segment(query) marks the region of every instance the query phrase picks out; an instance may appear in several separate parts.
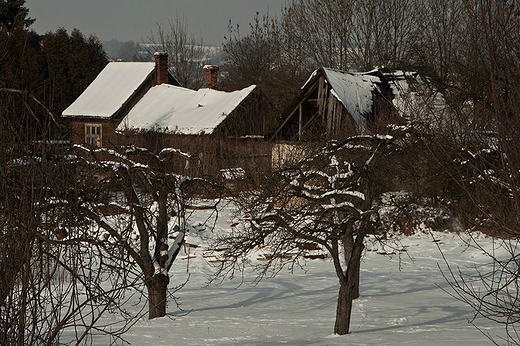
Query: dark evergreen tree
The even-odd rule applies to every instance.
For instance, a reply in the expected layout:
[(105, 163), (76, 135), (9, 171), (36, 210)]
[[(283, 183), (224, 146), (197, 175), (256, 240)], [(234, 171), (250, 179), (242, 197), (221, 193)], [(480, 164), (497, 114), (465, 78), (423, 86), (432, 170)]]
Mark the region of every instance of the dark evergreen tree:
[[(79, 30), (75, 30), (69, 35), (66, 30), (61, 28), (54, 32), (49, 32), (42, 36), (31, 30), (18, 28), (11, 32), (0, 30), (0, 98), (3, 98), (8, 90), (15, 91), (13, 102), (23, 103), (27, 98), (36, 98), (55, 115), (56, 120), (63, 110), (74, 101), (105, 66), (108, 60), (99, 40), (93, 36), (86, 38)], [(47, 123), (49, 113), (43, 108), (37, 108), (32, 121)], [(19, 126), (29, 133), (35, 124), (20, 123)], [(23, 119), (16, 112), (12, 112), (13, 119)], [(57, 132), (53, 137), (59, 136)]]
[(65, 29), (61, 28), (54, 32), (48, 32), (42, 38), (41, 58), (44, 64), (42, 73), (45, 79), (45, 83), (51, 104), (48, 105), (55, 112), (59, 114), (78, 97), (103, 68), (107, 64), (108, 60), (99, 39), (95, 36), (85, 37), (79, 30), (75, 29), (69, 35)]
[(15, 28), (27, 28), (34, 23), (35, 19), (28, 17), (29, 9), (24, 6), (26, 0), (0, 0), (0, 29), (5, 29), (10, 32)]

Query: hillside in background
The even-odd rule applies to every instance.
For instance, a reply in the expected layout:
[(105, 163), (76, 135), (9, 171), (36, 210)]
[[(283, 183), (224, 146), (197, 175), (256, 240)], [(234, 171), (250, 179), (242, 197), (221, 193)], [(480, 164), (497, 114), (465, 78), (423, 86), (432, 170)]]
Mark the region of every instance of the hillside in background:
[[(154, 46), (150, 43), (144, 43), (132, 41), (120, 41), (116, 39), (112, 39), (107, 41), (102, 41), (103, 47), (109, 59), (115, 61), (154, 61), (153, 54)], [(206, 61), (209, 63), (218, 65), (222, 63), (222, 49), (218, 46), (205, 46), (204, 48), (206, 52)]]

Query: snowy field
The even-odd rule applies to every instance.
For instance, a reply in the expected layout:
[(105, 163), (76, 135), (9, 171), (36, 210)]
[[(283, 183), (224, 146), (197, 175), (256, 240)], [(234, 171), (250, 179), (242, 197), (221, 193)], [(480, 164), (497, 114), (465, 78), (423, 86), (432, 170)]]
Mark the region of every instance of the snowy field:
[[(198, 248), (190, 250), (190, 260), (186, 259), (186, 254), (175, 262), (171, 274), (171, 287), (184, 282), (189, 271), (189, 281), (176, 295), (183, 311), (173, 303), (169, 304), (169, 317), (152, 320), (142, 319), (123, 337), (133, 345), (352, 345), (492, 345), (482, 332), (489, 334), (501, 344), (507, 344), (499, 337), (503, 334), (501, 326), (480, 318), (473, 321), (481, 331), (468, 322), (473, 316), (470, 308), (444, 291), (450, 289), (438, 267), (446, 269), (437, 245), (441, 247), (450, 264), (464, 269), (486, 260), (481, 251), (465, 247), (456, 234), (416, 234), (402, 240), (402, 246), (407, 250), (392, 256), (377, 254), (386, 250), (376, 246), (367, 246), (361, 269), (361, 296), (354, 304), (351, 326), (352, 333), (345, 336), (333, 336), (337, 292), (339, 288), (331, 260), (307, 260), (305, 270), (283, 271), (274, 278), (261, 280), (257, 285), (250, 284), (255, 278), (255, 273), (245, 273), (243, 277), (207, 286), (208, 276), (212, 270)], [(217, 227), (224, 229), (229, 226), (232, 216), (223, 214), (218, 220)], [(188, 242), (204, 245), (205, 241), (201, 235), (188, 237)], [(107, 339), (94, 339), (95, 345), (107, 345)], [(493, 247), (491, 238), (482, 238), (487, 247)]]

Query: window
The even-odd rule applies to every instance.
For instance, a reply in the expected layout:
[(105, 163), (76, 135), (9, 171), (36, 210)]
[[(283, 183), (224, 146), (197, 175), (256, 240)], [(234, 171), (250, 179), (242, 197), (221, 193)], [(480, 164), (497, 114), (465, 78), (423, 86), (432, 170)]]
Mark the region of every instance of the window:
[(101, 147), (102, 141), (102, 125), (100, 124), (85, 124), (85, 142), (89, 145), (97, 147)]

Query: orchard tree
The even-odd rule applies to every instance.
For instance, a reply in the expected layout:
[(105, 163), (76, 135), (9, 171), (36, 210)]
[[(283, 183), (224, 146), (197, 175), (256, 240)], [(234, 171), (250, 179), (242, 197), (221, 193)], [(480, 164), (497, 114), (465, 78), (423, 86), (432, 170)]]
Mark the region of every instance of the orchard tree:
[[(185, 160), (190, 158), (174, 149), (165, 149), (156, 155), (140, 148), (129, 148), (122, 153), (101, 149), (93, 150), (82, 147), (55, 146), (49, 141), (43, 141), (34, 150), (30, 144), (21, 146), (15, 145), (20, 138), (15, 136), (10, 142), (2, 141), (2, 168), (0, 230), (2, 245), (0, 275), (2, 286), (0, 292), (0, 340), (2, 344), (25, 344), (66, 342), (87, 343), (102, 334), (108, 334), (112, 343), (123, 343), (125, 332), (141, 317), (144, 307), (136, 312), (127, 310), (128, 305), (144, 299), (148, 302), (148, 318), (164, 317), (172, 294), (182, 283), (169, 290), (169, 271), (179, 252), (187, 232), (198, 232), (198, 228), (189, 225), (184, 214), (189, 202), (187, 189), (194, 191), (205, 182), (170, 173), (170, 162), (177, 160)], [(103, 316), (110, 313), (116, 315), (116, 322), (106, 326)], [(35, 143), (30, 137), (27, 143)]]
[[(53, 140), (48, 130), (52, 128), (35, 116), (41, 107), (48, 115), (49, 122), (57, 119), (35, 96), (16, 89), (0, 88), (0, 133), (3, 139), (0, 148), (0, 280), (0, 344), (50, 344), (62, 342), (88, 343), (101, 334), (108, 335), (112, 343), (124, 343), (124, 334), (141, 315), (141, 311), (129, 312), (126, 305), (146, 298), (150, 318), (164, 316), (170, 295), (168, 274), (187, 232), (198, 231), (187, 223), (184, 213), (189, 202), (187, 190), (196, 191), (205, 181), (173, 174), (170, 165), (177, 161), (191, 160), (188, 156), (172, 149), (165, 149), (158, 154), (153, 154), (144, 149), (130, 148), (120, 153), (103, 149), (93, 150), (83, 147), (71, 147), (64, 141)], [(107, 326), (102, 322), (108, 313), (118, 315), (117, 322)], [(31, 123), (32, 133), (22, 125)], [(18, 115), (15, 123), (12, 114)]]
[[(74, 210), (60, 208), (59, 196), (76, 187), (75, 170), (66, 159), (70, 153), (63, 142), (55, 140), (50, 129), (57, 127), (56, 118), (35, 96), (22, 90), (9, 88), (0, 88), (0, 209), (0, 345), (50, 345), (62, 342), (89, 343), (94, 335), (106, 334), (114, 342), (122, 341), (121, 336), (132, 323), (131, 316), (121, 307), (129, 298), (130, 288), (135, 284), (128, 272), (110, 272), (114, 261), (100, 261), (95, 258), (96, 253), (105, 251), (117, 257), (117, 247), (107, 243), (89, 244), (64, 240), (69, 233), (74, 234), (73, 229), (83, 227), (74, 217)], [(100, 322), (101, 317), (109, 312), (122, 315), (120, 322), (109, 327)], [(48, 115), (43, 119), (36, 115), (42, 112)]]
[(243, 259), (259, 247), (268, 254), (265, 262), (259, 263), (260, 277), (267, 274), (270, 269), (286, 265), (295, 265), (304, 257), (305, 249), (318, 247), (327, 251), (332, 259), (333, 267), (339, 282), (339, 290), (334, 331), (337, 335), (350, 333), (350, 320), (353, 299), (359, 297), (359, 271), (365, 240), (369, 235), (382, 241), (391, 236), (389, 224), (394, 221), (384, 220), (384, 207), (388, 207), (385, 193), (391, 191), (394, 180), (390, 178), (400, 146), (398, 139), (406, 132), (398, 129), (395, 136), (363, 136), (353, 137), (340, 144), (331, 144), (315, 151), (307, 149), (302, 159), (288, 157), (286, 162), (281, 167), (266, 171), (256, 182), (257, 188), (241, 192), (236, 198), (243, 220), (243, 230), (223, 235), (218, 241), (217, 247), (227, 249), (223, 255), (225, 260), (220, 267), (220, 274), (232, 275), (242, 264)]
[(84, 147), (76, 147), (77, 159), (72, 163), (76, 168), (76, 174), (73, 179), (77, 182), (74, 188), (59, 198), (59, 208), (73, 210), (78, 224), (83, 226), (69, 230), (66, 242), (77, 242), (89, 244), (108, 244), (117, 248), (116, 252), (100, 252), (96, 254), (101, 259), (120, 263), (114, 265), (115, 271), (133, 273), (147, 291), (149, 319), (165, 316), (168, 297), (169, 271), (180, 250), (187, 232), (196, 230), (186, 221), (186, 209), (189, 203), (189, 195), (186, 190), (193, 191), (202, 186), (208, 186), (205, 181), (172, 173), (175, 162), (192, 160), (189, 156), (175, 149), (164, 149), (157, 154), (141, 148), (130, 147), (120, 153), (111, 150), (101, 149), (92, 150)]
[(476, 1), (462, 0), (463, 12), (466, 19), (462, 53), (456, 62), (468, 67), (467, 75), (460, 72), (461, 93), (453, 92), (466, 102), (465, 108), (460, 107), (460, 114), (472, 121), (464, 122), (465, 140), (441, 142), (435, 144), (442, 149), (436, 156), (439, 162), (455, 162), (459, 165), (440, 165), (461, 188), (460, 200), (465, 202), (465, 208), (459, 213), (470, 231), (480, 231), (497, 237), (500, 249), (492, 252), (484, 250), (476, 239), (469, 244), (484, 251), (489, 257), (490, 266), (477, 268), (471, 273), (453, 268), (445, 274), (459, 298), (474, 308), (475, 314), (503, 324), (508, 334), (508, 343), (520, 345), (520, 331), (517, 324), (520, 319), (519, 279), (520, 195), (520, 94), (518, 86), (520, 82), (520, 39), (519, 35), (520, 19), (518, 1), (496, 1), (488, 0)]

